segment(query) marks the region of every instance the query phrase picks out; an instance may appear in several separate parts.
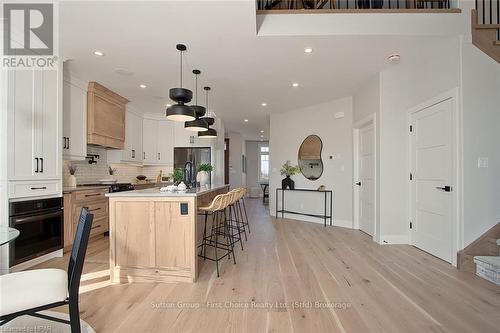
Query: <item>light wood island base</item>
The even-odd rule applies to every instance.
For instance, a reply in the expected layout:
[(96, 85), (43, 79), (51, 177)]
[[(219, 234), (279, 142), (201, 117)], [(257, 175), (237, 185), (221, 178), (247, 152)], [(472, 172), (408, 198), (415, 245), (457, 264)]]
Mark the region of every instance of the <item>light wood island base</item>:
[(198, 274), (198, 260), (196, 248), (201, 236), (202, 227), (202, 219), (198, 218), (197, 207), (211, 201), (218, 194), (227, 192), (230, 186), (224, 185), (182, 194), (178, 193), (162, 193), (157, 189), (150, 189), (109, 194), (109, 203), (110, 265), (110, 282), (119, 283), (150, 282), (196, 282)]

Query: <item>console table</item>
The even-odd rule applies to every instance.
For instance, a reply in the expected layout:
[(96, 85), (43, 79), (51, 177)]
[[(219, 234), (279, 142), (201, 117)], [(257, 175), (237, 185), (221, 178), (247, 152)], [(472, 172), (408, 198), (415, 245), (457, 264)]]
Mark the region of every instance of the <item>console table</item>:
[[(322, 191), (309, 189), (296, 189), (292, 190), (290, 189), (276, 188), (276, 218), (279, 218), (279, 213), (281, 213), (281, 218), (284, 218), (284, 213), (301, 215), (314, 217), (323, 219), (325, 228), (327, 225), (327, 220), (329, 220), (329, 225), (332, 226), (333, 224), (333, 192), (330, 190), (326, 190)], [(313, 214), (294, 211), (286, 210), (285, 207), (285, 191), (300, 192), (312, 192), (321, 194), (324, 201), (324, 209), (323, 214)], [(281, 207), (278, 207), (279, 192), (281, 192)], [(328, 212), (328, 210), (328, 203), (330, 208)]]

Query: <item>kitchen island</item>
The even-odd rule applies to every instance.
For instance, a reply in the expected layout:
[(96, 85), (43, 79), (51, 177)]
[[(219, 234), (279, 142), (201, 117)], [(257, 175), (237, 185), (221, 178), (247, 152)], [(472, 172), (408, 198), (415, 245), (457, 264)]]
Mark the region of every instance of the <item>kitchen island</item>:
[(109, 197), (110, 274), (112, 282), (195, 282), (199, 272), (198, 267), (197, 246), (201, 239), (203, 231), (202, 219), (198, 217), (197, 210), (199, 206), (209, 204), (216, 195), (229, 191), (229, 185), (212, 185), (180, 192), (164, 192), (156, 188), (105, 194)]

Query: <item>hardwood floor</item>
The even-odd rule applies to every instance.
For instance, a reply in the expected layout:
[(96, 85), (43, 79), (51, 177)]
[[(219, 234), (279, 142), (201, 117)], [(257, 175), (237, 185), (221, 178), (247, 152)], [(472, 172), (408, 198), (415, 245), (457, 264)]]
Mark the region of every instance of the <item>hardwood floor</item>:
[[(247, 199), (252, 230), (243, 252), (236, 251), (237, 264), (223, 260), (220, 279), (216, 277), (214, 262), (204, 262), (198, 283), (144, 284), (109, 285), (108, 249), (107, 238), (92, 242), (88, 250), (81, 289), (80, 309), (82, 318), (92, 325), (97, 332), (382, 332), (500, 332), (500, 287), (467, 273), (459, 271), (450, 265), (415, 248), (405, 245), (377, 245), (363, 232), (335, 227), (324, 228), (321, 224), (271, 219), (259, 199)], [(49, 267), (66, 268), (65, 258), (51, 260), (36, 268)]]

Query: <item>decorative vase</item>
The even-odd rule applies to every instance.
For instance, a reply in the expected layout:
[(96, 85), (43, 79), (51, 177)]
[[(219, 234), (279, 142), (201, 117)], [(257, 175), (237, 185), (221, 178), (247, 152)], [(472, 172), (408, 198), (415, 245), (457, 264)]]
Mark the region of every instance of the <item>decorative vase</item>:
[(294, 190), (295, 186), (295, 182), (289, 177), (291, 176), (286, 176), (286, 178), (282, 180), (282, 189), (287, 189)]
[(197, 180), (200, 184), (200, 186), (204, 186), (208, 184), (209, 184), (210, 178), (210, 174), (206, 171), (199, 171), (197, 174)]
[(75, 176), (76, 175), (70, 175), (68, 179), (68, 187), (76, 187), (77, 185), (77, 180)]

